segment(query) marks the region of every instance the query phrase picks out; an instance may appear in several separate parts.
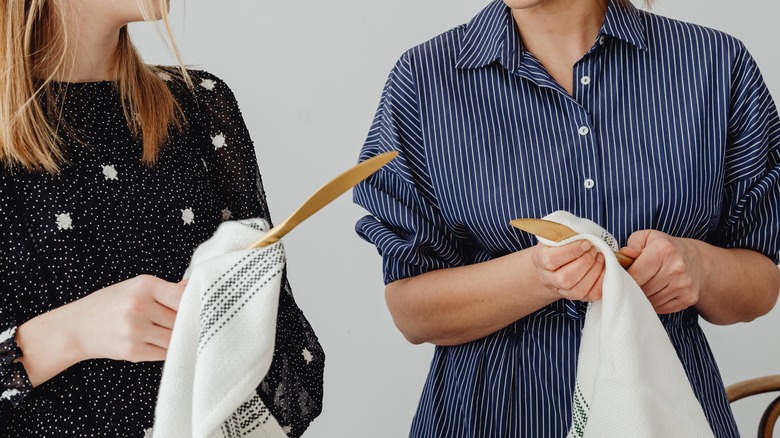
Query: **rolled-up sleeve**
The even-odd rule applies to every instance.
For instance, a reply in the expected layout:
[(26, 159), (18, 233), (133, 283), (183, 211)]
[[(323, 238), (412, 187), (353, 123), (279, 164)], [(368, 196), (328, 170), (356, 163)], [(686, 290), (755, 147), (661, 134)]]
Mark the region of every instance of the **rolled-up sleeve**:
[(413, 73), (407, 54), (400, 59), (392, 71), (383, 91), (379, 107), (360, 155), (360, 162), (387, 151), (398, 151), (398, 157), (381, 170), (355, 188), (354, 201), (369, 211), (372, 215), (361, 218), (356, 225), (356, 232), (365, 240), (375, 245), (383, 260), (384, 282), (388, 283), (434, 270), (468, 264), (467, 252), (449, 230), (441, 214), (425, 164), (425, 152)]
[(741, 46), (734, 63), (730, 107), (728, 141), (726, 156), (724, 200), (721, 220), (714, 239), (715, 244), (728, 248), (744, 248), (754, 250), (767, 256), (777, 264), (780, 260), (780, 119), (775, 105), (756, 63), (745, 48)]

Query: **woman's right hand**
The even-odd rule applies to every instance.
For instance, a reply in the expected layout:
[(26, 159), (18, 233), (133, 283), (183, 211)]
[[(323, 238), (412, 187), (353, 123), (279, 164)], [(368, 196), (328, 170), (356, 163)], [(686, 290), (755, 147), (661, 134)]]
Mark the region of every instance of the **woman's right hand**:
[(97, 291), (71, 304), (77, 330), (77, 344), (83, 359), (103, 358), (135, 362), (152, 361), (160, 361), (165, 359), (177, 311), (186, 283), (171, 283), (149, 275), (141, 275)]
[(33, 386), (37, 386), (55, 376), (74, 364), (87, 359), (102, 358), (135, 362), (150, 361), (160, 361), (165, 359), (177, 310), (185, 287), (185, 282), (171, 283), (149, 275), (141, 275), (96, 291), (83, 298), (33, 318), (18, 327), (16, 340), (23, 353), (19, 359), (23, 364)]
[(533, 248), (532, 262), (536, 270), (536, 274), (541, 284), (551, 292), (560, 298), (582, 301), (596, 301), (601, 299), (604, 271), (604, 256), (594, 248), (589, 241), (576, 241), (560, 247), (552, 247), (540, 243)]

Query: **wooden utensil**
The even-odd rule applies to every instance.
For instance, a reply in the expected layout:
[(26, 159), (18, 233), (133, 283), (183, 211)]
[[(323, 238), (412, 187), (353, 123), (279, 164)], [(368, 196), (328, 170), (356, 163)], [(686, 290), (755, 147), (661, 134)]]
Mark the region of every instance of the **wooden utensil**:
[[(510, 221), (510, 225), (519, 229), (554, 242), (559, 242), (579, 234), (579, 233), (564, 225), (556, 222), (542, 219), (526, 218), (521, 218)], [(616, 258), (621, 266), (628, 270), (635, 260), (618, 252), (614, 252)]]
[(250, 246), (250, 249), (261, 248), (277, 242), (299, 224), (345, 192), (367, 178), (392, 160), (399, 154), (395, 150), (378, 155), (360, 163), (354, 167), (344, 172), (320, 188), (308, 199), (290, 216), (281, 223), (270, 230), (259, 240)]

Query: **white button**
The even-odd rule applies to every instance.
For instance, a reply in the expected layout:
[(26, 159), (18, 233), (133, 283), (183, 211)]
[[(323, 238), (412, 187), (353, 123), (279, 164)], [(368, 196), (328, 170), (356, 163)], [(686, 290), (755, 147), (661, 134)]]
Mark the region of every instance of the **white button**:
[(588, 76), (583, 76), (581, 79), (581, 84), (585, 85), (589, 85), (591, 81), (590, 77)]
[(581, 136), (585, 136), (589, 134), (589, 129), (587, 126), (583, 126), (579, 128), (578, 132)]
[(605, 40), (605, 37), (603, 36), (601, 36), (598, 41), (599, 46), (600, 45), (603, 45)]
[(584, 186), (586, 189), (590, 189), (594, 187), (595, 183), (592, 179), (586, 179), (584, 182)]

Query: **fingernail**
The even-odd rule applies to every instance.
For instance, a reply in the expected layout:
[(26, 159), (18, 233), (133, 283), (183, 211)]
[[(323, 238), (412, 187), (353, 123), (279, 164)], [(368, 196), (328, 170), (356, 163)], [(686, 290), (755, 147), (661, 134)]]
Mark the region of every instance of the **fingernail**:
[(598, 262), (603, 262), (604, 260), (604, 254), (599, 252), (596, 256), (596, 258)]
[(584, 251), (586, 251), (590, 249), (592, 245), (591, 244), (589, 241), (583, 241), (581, 244), (581, 249)]

